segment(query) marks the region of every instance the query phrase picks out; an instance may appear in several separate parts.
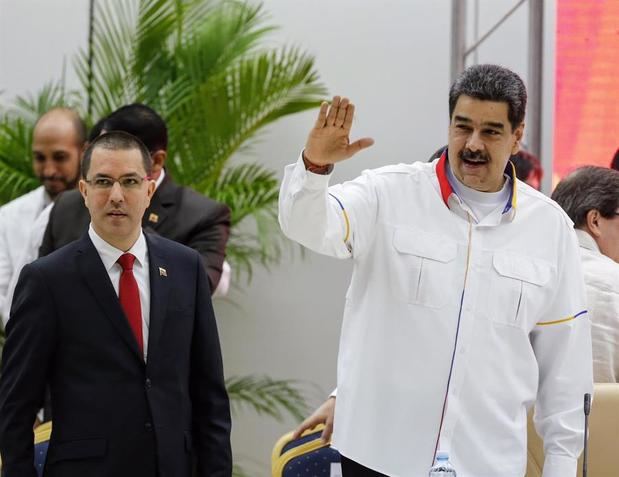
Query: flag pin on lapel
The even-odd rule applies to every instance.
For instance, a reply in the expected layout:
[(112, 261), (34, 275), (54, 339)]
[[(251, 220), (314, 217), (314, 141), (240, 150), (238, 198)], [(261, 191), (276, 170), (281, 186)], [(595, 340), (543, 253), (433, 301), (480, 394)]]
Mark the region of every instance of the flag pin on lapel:
[(156, 223), (157, 223), (159, 218), (157, 214), (153, 213), (150, 213), (149, 218), (149, 222)]
[(160, 276), (167, 277), (167, 270), (165, 268), (159, 267), (159, 272)]

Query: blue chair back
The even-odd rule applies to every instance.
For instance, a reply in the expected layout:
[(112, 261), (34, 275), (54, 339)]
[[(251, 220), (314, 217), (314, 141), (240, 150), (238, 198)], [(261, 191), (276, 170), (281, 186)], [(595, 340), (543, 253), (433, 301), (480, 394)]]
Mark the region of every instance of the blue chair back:
[(330, 477), (332, 464), (339, 465), (341, 458), (339, 452), (331, 447), (329, 443), (323, 443), (320, 438), (324, 426), (319, 426), (311, 430), (307, 431), (298, 439), (292, 439), (292, 432), (281, 437), (274, 447), (272, 455), (272, 477)]

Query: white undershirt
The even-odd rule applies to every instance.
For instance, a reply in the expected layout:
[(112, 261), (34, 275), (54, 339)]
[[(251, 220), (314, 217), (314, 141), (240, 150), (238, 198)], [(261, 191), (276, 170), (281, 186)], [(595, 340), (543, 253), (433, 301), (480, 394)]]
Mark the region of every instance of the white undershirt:
[(473, 189), (463, 184), (453, 173), (450, 165), (447, 169), (447, 178), (452, 188), (461, 201), (468, 206), (477, 222), (480, 222), (487, 216), (499, 207), (504, 208), (510, 196), (511, 188), (511, 178), (505, 174), (506, 179), (501, 190), (497, 192), (484, 192)]
[(159, 176), (155, 182), (155, 191), (159, 187), (165, 177), (165, 170), (166, 169), (162, 168)]
[[(133, 254), (136, 258), (134, 264), (133, 271), (139, 290), (141, 308), (144, 360), (147, 361), (147, 354), (150, 318), (150, 292), (149, 269), (149, 262), (147, 250), (147, 244), (143, 232), (142, 231), (134, 245), (126, 252)], [(124, 252), (109, 244), (98, 235), (91, 224), (90, 224), (88, 233), (102, 261), (117, 295), (119, 294), (119, 284), (122, 268), (117, 262), (120, 257)]]

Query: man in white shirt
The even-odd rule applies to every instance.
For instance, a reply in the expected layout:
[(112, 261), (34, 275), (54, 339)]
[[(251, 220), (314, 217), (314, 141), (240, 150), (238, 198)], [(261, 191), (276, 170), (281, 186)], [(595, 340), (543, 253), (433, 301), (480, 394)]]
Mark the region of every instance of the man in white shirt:
[[(85, 140), (86, 132), (84, 123), (75, 111), (63, 108), (55, 108), (41, 116), (34, 127), (32, 140), (33, 168), (42, 185), (34, 190), (0, 207), (0, 313), (5, 324), (8, 317), (6, 312), (11, 304), (6, 302), (9, 298), (11, 280), (16, 281), (23, 264), (22, 256), (29, 250), (32, 234), (41, 235), (41, 228), (38, 224), (42, 224), (43, 230), (47, 220), (39, 221), (39, 218), (48, 205), (62, 192), (75, 187), (79, 178), (80, 160)], [(35, 233), (33, 227), (38, 227)]]
[(587, 166), (576, 170), (558, 184), (552, 195), (553, 199), (558, 202), (573, 221), (579, 241), (587, 296), (587, 306), (592, 324), (594, 382), (619, 382), (619, 171), (603, 167)]
[(53, 427), (44, 472), (51, 477), (113, 476), (118, 477), (230, 477), (232, 472), (229, 403), (225, 387), (218, 334), (209, 292), (208, 278), (198, 251), (142, 230), (142, 218), (156, 187), (149, 177), (153, 167), (150, 152), (136, 137), (115, 130), (97, 138), (84, 153), (80, 189), (92, 220), (82, 238), (24, 267), (17, 285), (3, 353), (3, 367), (0, 379), (0, 448), (4, 477), (35, 477), (32, 423), (48, 382), (54, 411)]
[(526, 412), (535, 403), (535, 424), (545, 443), (544, 477), (574, 477), (583, 439), (582, 396), (592, 391), (591, 340), (577, 240), (570, 220), (554, 202), (516, 179), (509, 157), (517, 152), (523, 133), (527, 91), (517, 74), (496, 65), (477, 65), (465, 70), (451, 87), (449, 101), (450, 120), (447, 151), (433, 163), (400, 164), (366, 172), (353, 181), (329, 187), (330, 172), (337, 163), (374, 144), (372, 139), (348, 140), (355, 110), (346, 98), (335, 97), (330, 107), (324, 103), (297, 164), (287, 166), (280, 194), (279, 220), (285, 234), (316, 252), (354, 260), (352, 280), (347, 294), (338, 361), (338, 389), (334, 426), (334, 446), (341, 452), (343, 476), (417, 477), (428, 473), (438, 449), (448, 451), (459, 477), (523, 476), (526, 469)]

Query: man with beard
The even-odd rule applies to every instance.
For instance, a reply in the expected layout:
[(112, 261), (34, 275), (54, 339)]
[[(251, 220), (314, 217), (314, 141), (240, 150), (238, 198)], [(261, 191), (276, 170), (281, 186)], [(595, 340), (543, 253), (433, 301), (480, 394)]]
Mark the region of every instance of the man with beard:
[(35, 173), (42, 185), (34, 190), (4, 205), (0, 210), (0, 310), (5, 324), (8, 317), (6, 311), (8, 307), (9, 284), (17, 278), (24, 263), (22, 256), (27, 251), (34, 224), (47, 206), (63, 191), (75, 188), (79, 177), (80, 157), (85, 143), (86, 127), (79, 115), (74, 110), (63, 108), (55, 108), (42, 115), (34, 127), (32, 141), (33, 167)]
[(591, 335), (577, 240), (570, 220), (557, 204), (518, 180), (508, 157), (518, 152), (523, 133), (526, 98), (525, 86), (517, 74), (496, 65), (476, 65), (462, 72), (449, 91), (448, 149), (433, 163), (400, 164), (367, 171), (355, 180), (328, 187), (333, 165), (374, 144), (371, 138), (349, 141), (355, 108), (347, 98), (335, 97), (331, 105), (324, 103), (297, 163), (287, 166), (280, 193), (279, 221), (285, 234), (314, 251), (355, 262), (347, 295), (338, 360), (338, 381), (333, 444), (341, 452), (343, 477), (427, 475), (439, 449), (448, 452), (459, 477), (500, 475), (523, 476), (526, 470), (527, 446), (526, 438), (527, 412), (535, 403), (535, 425), (545, 444), (544, 477), (575, 477), (584, 434), (582, 414), (583, 394), (592, 392)]

